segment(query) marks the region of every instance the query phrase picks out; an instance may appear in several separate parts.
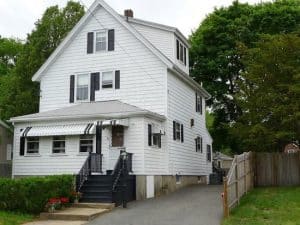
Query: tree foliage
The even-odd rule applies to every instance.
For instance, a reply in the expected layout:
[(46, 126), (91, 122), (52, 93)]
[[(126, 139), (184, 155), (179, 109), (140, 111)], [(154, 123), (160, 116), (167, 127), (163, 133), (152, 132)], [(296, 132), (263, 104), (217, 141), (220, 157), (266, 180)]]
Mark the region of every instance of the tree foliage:
[(264, 35), (262, 39), (256, 44), (255, 48), (250, 48), (241, 47), (242, 60), (247, 69), (243, 74), (244, 79), (239, 82), (240, 92), (236, 94), (237, 101), (243, 111), (242, 115), (234, 125), (232, 132), (243, 144), (244, 149), (256, 151), (280, 151), (287, 143), (300, 137), (300, 54), (300, 36), (296, 34), (284, 34), (280, 35)]
[(212, 134), (214, 141), (214, 149), (230, 148), (237, 152), (239, 148), (239, 143), (230, 136), (230, 126), (242, 115), (242, 111), (234, 97), (240, 91), (239, 82), (245, 69), (238, 47), (241, 43), (248, 47), (253, 47), (260, 38), (261, 34), (276, 34), (289, 33), (295, 31), (299, 28), (300, 20), (300, 0), (278, 0), (273, 2), (263, 3), (255, 5), (243, 4), (236, 1), (229, 7), (217, 9), (204, 20), (196, 31), (190, 37), (191, 48), (190, 53), (190, 63), (191, 75), (199, 82), (203, 82), (204, 86), (213, 97), (207, 103), (211, 106), (214, 113), (214, 127)]
[(63, 39), (84, 14), (84, 8), (78, 3), (71, 1), (69, 1), (65, 7), (61, 9), (57, 6), (53, 6), (46, 9), (41, 19), (35, 23), (35, 29), (28, 35), (25, 43), (21, 50), (17, 61), (14, 70), (1, 78), (0, 87), (0, 118), (5, 119), (15, 116), (38, 112), (39, 94), (39, 84), (31, 82), (31, 79), (34, 74), (47, 59), (60, 43)]
[(18, 57), (22, 48), (22, 43), (18, 40), (10, 38), (1, 38), (1, 35), (0, 38), (0, 77), (9, 73), (15, 66)]

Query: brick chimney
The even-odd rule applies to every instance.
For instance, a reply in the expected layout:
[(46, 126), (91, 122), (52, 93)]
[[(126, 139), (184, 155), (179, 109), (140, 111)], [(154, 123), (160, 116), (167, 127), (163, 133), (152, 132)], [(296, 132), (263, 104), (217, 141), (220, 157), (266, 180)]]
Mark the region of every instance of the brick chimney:
[(133, 10), (131, 9), (128, 9), (124, 10), (124, 15), (125, 17), (129, 17), (133, 18)]

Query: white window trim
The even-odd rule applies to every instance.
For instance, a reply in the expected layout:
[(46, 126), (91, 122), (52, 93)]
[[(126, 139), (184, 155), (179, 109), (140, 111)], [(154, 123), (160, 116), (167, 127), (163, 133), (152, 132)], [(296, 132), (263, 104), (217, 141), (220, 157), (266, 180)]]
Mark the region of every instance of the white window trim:
[(28, 145), (27, 138), (25, 138), (25, 155), (23, 156), (41, 156), (40, 153), (40, 137), (37, 138), (39, 138), (39, 142), (38, 140), (39, 144), (38, 153), (28, 153), (27, 149), (28, 151)]
[[(186, 45), (178, 38), (176, 38), (175, 45), (175, 57), (176, 59), (182, 66), (187, 67), (188, 65), (188, 49)], [(181, 62), (180, 55), (180, 46), (183, 46), (183, 57)], [(179, 59), (177, 59), (177, 46), (176, 41), (180, 42), (179, 43)], [(184, 47), (186, 50), (186, 66), (184, 63)]]
[(202, 139), (202, 143), (200, 142), (200, 147), (199, 151), (196, 147), (196, 152), (203, 153), (203, 137), (201, 135), (197, 135), (195, 139), (198, 140), (198, 137), (200, 141)]
[[(100, 90), (103, 91), (110, 91), (115, 90), (115, 71), (117, 70), (108, 70), (100, 72), (101, 76), (100, 77)], [(103, 77), (103, 73), (109, 73), (107, 72), (112, 72), (112, 83), (113, 81), (112, 86), (112, 88), (103, 88), (102, 85)]]
[[(94, 38), (93, 42), (94, 41), (93, 45), (94, 45), (93, 47), (94, 53), (97, 53), (95, 54), (99, 53), (108, 52), (108, 30), (106, 29), (102, 29), (98, 30), (95, 30), (94, 33)], [(105, 32), (106, 34), (106, 49), (101, 51), (96, 51), (96, 33), (99, 32)]]
[[(80, 142), (82, 139), (81, 140), (81, 135), (79, 135), (78, 138), (79, 138), (78, 141), (78, 149), (79, 155), (87, 155), (90, 153), (88, 152), (81, 152), (80, 150), (80, 146), (81, 148)], [(97, 135), (88, 134), (94, 137), (91, 139), (93, 140), (92, 151), (93, 154), (95, 151), (96, 136)]]
[[(75, 76), (75, 83), (74, 87), (75, 86), (74, 95), (75, 99), (74, 97), (74, 102), (80, 103), (83, 102), (90, 102), (90, 84), (91, 86), (90, 80), (90, 76), (91, 72), (79, 72), (81, 73), (76, 73)], [(87, 100), (77, 100), (77, 84), (78, 76), (80, 76), (81, 75), (87, 75), (88, 77), (88, 96)]]
[[(182, 136), (181, 129), (181, 125), (182, 123), (178, 121), (175, 120), (175, 131), (176, 140), (174, 141), (177, 141), (181, 142), (181, 136)], [(179, 130), (180, 136), (178, 139), (177, 136), (176, 126), (177, 127), (176, 125), (179, 124)]]
[(66, 143), (67, 145), (66, 139), (66, 135), (64, 141), (65, 143), (64, 152), (65, 153), (57, 153), (53, 152), (54, 148), (54, 142), (57, 141), (62, 141), (64, 140), (54, 140), (54, 135), (52, 138), (52, 153), (51, 151), (52, 155), (66, 155), (66, 150), (67, 146)]

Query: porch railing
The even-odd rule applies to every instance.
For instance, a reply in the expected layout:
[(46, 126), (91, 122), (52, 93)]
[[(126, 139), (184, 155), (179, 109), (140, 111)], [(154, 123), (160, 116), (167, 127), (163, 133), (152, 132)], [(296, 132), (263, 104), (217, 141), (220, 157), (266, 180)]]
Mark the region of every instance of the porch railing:
[(92, 153), (90, 153), (88, 157), (86, 159), (82, 167), (76, 177), (76, 187), (77, 191), (79, 191), (84, 183), (87, 179), (90, 174), (91, 176), (91, 173), (102, 173), (102, 154)]

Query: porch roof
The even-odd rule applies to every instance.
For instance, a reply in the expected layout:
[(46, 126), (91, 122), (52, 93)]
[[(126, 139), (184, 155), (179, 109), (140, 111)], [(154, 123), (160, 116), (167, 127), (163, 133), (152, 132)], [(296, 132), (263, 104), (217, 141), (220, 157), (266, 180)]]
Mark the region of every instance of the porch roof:
[(95, 118), (108, 119), (122, 118), (138, 116), (146, 116), (157, 119), (161, 121), (165, 120), (165, 117), (161, 115), (123, 102), (116, 100), (109, 101), (93, 102), (82, 103), (54, 110), (38, 113), (32, 114), (16, 117), (11, 118), (9, 122), (22, 122), (43, 121), (56, 120), (79, 119), (91, 119)]

